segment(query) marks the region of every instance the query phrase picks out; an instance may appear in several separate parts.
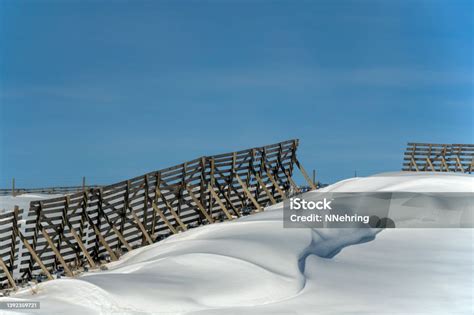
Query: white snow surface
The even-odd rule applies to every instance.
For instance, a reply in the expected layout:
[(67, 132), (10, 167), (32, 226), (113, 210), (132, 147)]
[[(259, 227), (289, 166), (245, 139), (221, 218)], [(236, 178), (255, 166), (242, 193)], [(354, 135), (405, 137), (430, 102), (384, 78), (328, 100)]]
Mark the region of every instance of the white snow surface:
[[(381, 231), (374, 229), (284, 229), (282, 221), (282, 203), (268, 208), (264, 212), (229, 222), (204, 226), (170, 237), (163, 241), (130, 252), (108, 266), (109, 270), (85, 274), (77, 279), (59, 279), (38, 284), (33, 295), (31, 289), (24, 289), (10, 297), (0, 298), (0, 301), (39, 301), (42, 309), (30, 312), (36, 314), (308, 314), (473, 314), (473, 229), (389, 229)], [(473, 191), (474, 176), (451, 174), (388, 173), (366, 178), (354, 178), (326, 187), (324, 191), (415, 191), (420, 192)]]
[(13, 211), (15, 205), (22, 209), (23, 209), (27, 212), (29, 208), (29, 205), (31, 201), (41, 200), (59, 197), (64, 195), (56, 194), (38, 194), (26, 193), (21, 195), (13, 196), (10, 195), (0, 196), (0, 213), (6, 212)]

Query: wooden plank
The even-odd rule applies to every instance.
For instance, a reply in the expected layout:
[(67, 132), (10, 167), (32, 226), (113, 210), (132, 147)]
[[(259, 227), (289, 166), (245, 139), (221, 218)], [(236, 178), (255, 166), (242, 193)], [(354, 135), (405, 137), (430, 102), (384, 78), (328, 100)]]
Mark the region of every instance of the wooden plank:
[(134, 210), (130, 208), (132, 215), (140, 229), (148, 243), (151, 244), (153, 244), (153, 242), (151, 238), (144, 227), (142, 223), (136, 214)]
[(17, 287), (13, 278), (8, 268), (4, 262), (3, 259), (0, 258), (0, 266), (3, 270), (8, 279), (9, 282), (11, 286), (14, 290), (17, 290)]
[(133, 250), (132, 249), (132, 248), (128, 242), (127, 242), (122, 234), (112, 223), (111, 227), (113, 231), (117, 236), (121, 242), (127, 249), (129, 251)]
[[(231, 199), (231, 194), (228, 193), (229, 191), (225, 191), (223, 187), (216, 180), (216, 186), (215, 186), (226, 201), (229, 207), (231, 207), (233, 212), (234, 212), (237, 217), (241, 217), (241, 214), (237, 208), (233, 203)], [(236, 197), (240, 199), (239, 197), (240, 193), (239, 193), (232, 187), (232, 183), (231, 182), (230, 184), (228, 180), (226, 180), (226, 184), (228, 185), (231, 190), (230, 191), (235, 191), (237, 195)], [(233, 177), (231, 177), (232, 182), (233, 181)]]
[[(230, 173), (231, 171), (231, 175), (228, 181), (227, 182), (228, 185), (227, 190), (227, 200), (229, 200), (233, 189), (233, 175), (236, 174), (236, 153), (234, 152), (232, 156), (232, 161), (231, 168)], [(233, 204), (229, 202), (229, 206), (231, 204)]]
[[(213, 186), (215, 185), (215, 162), (213, 157), (211, 157), (210, 160), (210, 175), (209, 173), (210, 179), (210, 185)], [(213, 195), (211, 194), (209, 194), (209, 203), (208, 201), (209, 208), (209, 212), (212, 217), (213, 213), (212, 215), (213, 205)]]
[(174, 227), (168, 220), (161, 210), (158, 207), (153, 200), (152, 205), (152, 206), (156, 213), (160, 216), (163, 221), (168, 227), (173, 234), (177, 234), (178, 232)]
[(419, 172), (419, 170), (418, 166), (412, 156), (411, 161), (412, 165), (414, 166), (416, 171)]
[(95, 233), (98, 238), (100, 243), (102, 244), (109, 254), (112, 260), (115, 261), (118, 259), (117, 257), (104, 238), (95, 224), (92, 224), (93, 229)]
[[(102, 215), (106, 222), (111, 228), (120, 241), (122, 245), (124, 245), (129, 251), (133, 249), (132, 248), (123, 236), (123, 234), (120, 230), (116, 228), (114, 224), (109, 220), (108, 215), (103, 212)], [(126, 215), (126, 209), (128, 208), (125, 208), (125, 211), (116, 209), (113, 205), (101, 198), (102, 195), (99, 190), (99, 195), (97, 195), (106, 207), (111, 209), (120, 216), (121, 222), (120, 222), (122, 231), (125, 223)], [(124, 203), (124, 207), (128, 207), (127, 206), (128, 200)], [(117, 244), (120, 245), (120, 243)]]
[(165, 205), (172, 215), (176, 221), (183, 230), (184, 231), (188, 230), (187, 229), (186, 227), (179, 217), (179, 215), (175, 212), (173, 208), (169, 203), (165, 197), (164, 197), (159, 188), (157, 188), (159, 194)]
[[(148, 175), (144, 175), (144, 182), (145, 180), (144, 187), (143, 206), (143, 223), (144, 221), (146, 225), (148, 221), (148, 214), (149, 210), (148, 204), (149, 196), (149, 184)], [(142, 243), (144, 243), (144, 240), (142, 240)]]
[(462, 173), (464, 173), (463, 165), (462, 164), (458, 156), (454, 157), (456, 158), (456, 166), (460, 165), (459, 166), (459, 168)]
[(253, 203), (257, 210), (262, 211), (263, 209), (254, 198), (250, 191), (248, 189), (244, 182), (242, 181), (238, 175), (235, 175), (235, 177), (241, 186), (247, 196), (251, 201)]
[(445, 157), (442, 157), (441, 161), (443, 166), (445, 167), (446, 172), (449, 172), (449, 168), (446, 162)]
[(232, 220), (233, 218), (232, 216), (227, 209), (220, 199), (218, 195), (215, 192), (212, 186), (210, 185), (207, 187), (211, 194), (218, 204), (229, 220)]
[[(9, 265), (12, 270), (12, 273), (15, 268), (15, 258), (16, 250), (17, 238), (19, 234), (19, 232), (18, 223), (20, 210), (18, 205), (14, 205), (14, 208), (13, 215), (11, 236), (10, 251)], [(12, 286), (15, 290), (16, 289), (13, 282)], [(20, 259), (19, 254), (17, 259)]]
[(311, 180), (303, 167), (300, 163), (298, 159), (295, 157), (294, 159), (295, 163), (303, 175), (310, 186), (313, 190), (316, 189), (316, 186), (315, 186), (313, 181)]
[[(160, 184), (161, 180), (161, 174), (158, 172), (156, 172), (154, 176), (155, 178), (155, 182), (154, 195), (153, 200), (150, 196), (146, 196), (148, 197), (147, 203), (148, 201), (153, 207), (153, 203), (158, 200), (158, 194), (157, 190)], [(151, 232), (151, 235), (154, 236), (156, 232), (156, 223), (157, 219), (156, 217), (157, 213), (154, 209), (152, 212)]]
[(189, 187), (190, 186), (186, 186), (186, 189), (189, 195), (192, 199), (198, 208), (204, 216), (208, 221), (210, 223), (214, 223), (214, 221), (212, 217), (208, 214), (203, 206), (200, 202), (198, 198), (197, 198)]
[(434, 172), (436, 171), (430, 159), (428, 158), (426, 158), (426, 161), (427, 163), (430, 167), (433, 172)]
[(266, 173), (271, 182), (282, 198), (286, 197), (285, 196), (285, 193), (283, 191), (277, 183), (274, 178), (269, 172), (268, 170), (265, 170)]
[(293, 180), (288, 171), (286, 169), (284, 172), (287, 178), (290, 183), (295, 189), (295, 190), (297, 193), (301, 193), (301, 191), (294, 181)]
[(268, 189), (265, 184), (262, 180), (258, 174), (256, 174), (254, 175), (257, 181), (265, 192), (269, 198), (271, 202), (273, 205), (276, 204), (276, 201), (271, 193)]
[(78, 234), (72, 226), (73, 225), (69, 225), (69, 228), (71, 233), (74, 238), (85, 256), (89, 263), (89, 264), (92, 268), (95, 267), (95, 263), (91, 256), (89, 254), (83, 243), (78, 235)]
[(60, 253), (54, 244), (52, 240), (47, 232), (45, 228), (42, 227), (41, 230), (42, 233), (48, 243), (50, 247), (53, 251), (57, 258), (60, 262), (64, 269), (66, 274), (71, 277), (74, 277), (73, 273), (71, 271), (67, 265), (65, 261)]
[(186, 231), (187, 229), (186, 225), (183, 223), (179, 216), (175, 211), (172, 206), (167, 202), (169, 201), (165, 201), (165, 204), (168, 209), (172, 215), (183, 231)]
[(42, 262), (38, 255), (37, 255), (35, 251), (27, 241), (25, 237), (20, 233), (19, 235), (24, 245), (30, 254), (36, 262), (40, 267), (49, 280), (53, 280), (53, 277)]

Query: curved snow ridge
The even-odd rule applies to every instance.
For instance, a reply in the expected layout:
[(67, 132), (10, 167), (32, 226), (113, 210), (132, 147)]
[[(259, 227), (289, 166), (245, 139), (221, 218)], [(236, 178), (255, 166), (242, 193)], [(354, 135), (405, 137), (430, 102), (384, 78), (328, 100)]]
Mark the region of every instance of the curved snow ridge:
[[(234, 222), (204, 226), (174, 236), (161, 242), (132, 251), (122, 257), (119, 261), (109, 264), (109, 270), (87, 274), (76, 280), (72, 279), (51, 281), (40, 284), (38, 293), (34, 298), (42, 302), (51, 315), (50, 306), (61, 300), (62, 309), (79, 308), (83, 312), (101, 313), (94, 301), (97, 299), (103, 302), (101, 307), (115, 306), (109, 311), (128, 310), (157, 313), (164, 312), (179, 313), (218, 308), (263, 305), (279, 302), (290, 299), (300, 293), (306, 286), (305, 261), (308, 256), (315, 255), (324, 258), (331, 258), (346, 246), (374, 238), (376, 231), (371, 229), (328, 229), (324, 230), (302, 229), (282, 229), (282, 221), (275, 218), (282, 217), (282, 209), (273, 211), (264, 212)], [(63, 295), (71, 297), (80, 296), (74, 302), (68, 303), (68, 298), (62, 299)], [(81, 305), (91, 295), (91, 302), (82, 309)], [(28, 297), (28, 293), (16, 296)]]
[[(173, 237), (168, 240), (125, 255), (122, 260), (111, 265), (108, 272), (103, 273), (104, 277), (114, 274), (120, 275), (133, 273), (133, 280), (140, 274), (147, 275), (147, 281), (155, 276), (155, 287), (161, 287), (160, 291), (174, 292), (168, 287), (179, 283), (183, 289), (178, 296), (167, 295), (166, 300), (159, 305), (166, 304), (169, 311), (193, 311), (198, 305), (184, 309), (179, 300), (184, 292), (186, 296), (198, 304), (207, 308), (258, 305), (278, 302), (298, 295), (305, 285), (304, 262), (307, 256), (316, 255), (325, 258), (331, 258), (346, 246), (373, 239), (376, 231), (369, 229), (322, 230), (300, 229), (285, 230), (277, 235), (273, 232), (281, 227), (281, 221), (264, 221), (265, 216), (273, 217), (270, 212), (255, 215), (256, 221), (236, 222), (214, 229), (208, 226), (196, 229)], [(203, 296), (191, 289), (196, 283), (207, 293)], [(83, 278), (95, 278), (88, 280), (96, 283), (97, 275), (87, 275)], [(211, 287), (203, 288), (209, 282)]]
[(350, 178), (318, 190), (318, 192), (372, 192), (376, 191), (397, 192), (474, 192), (474, 176), (469, 174), (455, 173), (448, 173), (414, 172), (395, 172), (391, 173), (384, 173), (375, 175), (370, 177)]

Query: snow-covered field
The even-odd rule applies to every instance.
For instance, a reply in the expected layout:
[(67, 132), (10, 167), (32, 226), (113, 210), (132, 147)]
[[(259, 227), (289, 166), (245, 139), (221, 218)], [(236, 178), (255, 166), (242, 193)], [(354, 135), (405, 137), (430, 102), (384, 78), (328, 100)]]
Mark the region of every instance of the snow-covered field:
[[(233, 221), (199, 227), (171, 237), (158, 243), (132, 251), (108, 266), (109, 270), (86, 274), (76, 279), (61, 279), (42, 283), (33, 290), (25, 289), (0, 301), (24, 300), (41, 302), (41, 309), (30, 313), (53, 314), (275, 314), (473, 314), (473, 261), (473, 229), (393, 229), (380, 231), (375, 229), (284, 229), (282, 221), (282, 204), (267, 208), (264, 212)], [(344, 192), (359, 191), (474, 192), (474, 177), (469, 175), (447, 174), (393, 173), (364, 178), (354, 178), (331, 185), (323, 190)]]
[(0, 213), (11, 211), (13, 210), (15, 205), (22, 209), (24, 209), (26, 213), (29, 208), (29, 204), (31, 201), (47, 199), (59, 197), (64, 195), (54, 194), (37, 194), (25, 193), (27, 194), (22, 194), (14, 197), (10, 195), (0, 196)]

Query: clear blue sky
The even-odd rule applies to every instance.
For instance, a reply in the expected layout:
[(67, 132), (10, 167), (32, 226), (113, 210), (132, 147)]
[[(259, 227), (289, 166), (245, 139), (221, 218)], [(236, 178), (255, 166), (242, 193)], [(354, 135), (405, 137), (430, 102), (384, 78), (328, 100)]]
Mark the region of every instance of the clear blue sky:
[(80, 184), (83, 175), (92, 183), (110, 183), (198, 157), (296, 138), (301, 138), (300, 157), (307, 169), (317, 169), (320, 181), (331, 182), (353, 176), (355, 169), (361, 175), (400, 169), (406, 141), (446, 143), (473, 143), (473, 1), (289, 1), (123, 1), (0, 1), (0, 187), (9, 187), (12, 176), (17, 178), (17, 186), (36, 186)]

